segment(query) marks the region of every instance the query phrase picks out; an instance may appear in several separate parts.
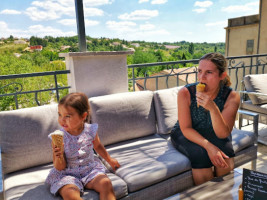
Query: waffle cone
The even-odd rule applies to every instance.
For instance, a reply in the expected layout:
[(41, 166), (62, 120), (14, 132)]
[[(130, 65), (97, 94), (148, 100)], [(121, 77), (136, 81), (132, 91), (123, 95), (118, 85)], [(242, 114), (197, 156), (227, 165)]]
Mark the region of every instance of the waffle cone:
[(52, 141), (54, 145), (60, 148), (63, 146), (63, 136), (61, 135), (52, 135), (51, 138), (52, 136)]
[[(64, 132), (58, 130), (54, 132), (51, 134), (51, 136), (53, 145), (59, 148), (60, 148), (61, 152), (62, 151), (63, 145), (63, 140)], [(64, 162), (63, 161), (63, 157), (58, 158), (60, 159), (60, 163)]]
[[(196, 91), (199, 92), (204, 92), (205, 88), (206, 85), (201, 83), (200, 83), (196, 85)], [(197, 107), (199, 107), (199, 105), (197, 102)]]

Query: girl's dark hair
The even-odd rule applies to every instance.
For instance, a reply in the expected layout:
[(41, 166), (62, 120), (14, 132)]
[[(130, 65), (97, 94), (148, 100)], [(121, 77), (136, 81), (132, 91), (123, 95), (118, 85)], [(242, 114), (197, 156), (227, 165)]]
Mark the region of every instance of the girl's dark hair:
[[(216, 65), (220, 75), (224, 72), (226, 71), (227, 67), (227, 62), (225, 58), (222, 54), (218, 53), (209, 53), (205, 55), (200, 58), (200, 62), (202, 60), (209, 60)], [(230, 86), (231, 84), (230, 77), (227, 75), (223, 81), (222, 84), (227, 85), (225, 86)]]
[(59, 101), (59, 105), (64, 105), (62, 106), (67, 107), (69, 106), (75, 109), (81, 117), (84, 113), (85, 112), (87, 112), (87, 116), (86, 121), (89, 122), (90, 120), (90, 108), (88, 100), (88, 98), (84, 93), (80, 93), (76, 92), (77, 93), (71, 93), (65, 96)]

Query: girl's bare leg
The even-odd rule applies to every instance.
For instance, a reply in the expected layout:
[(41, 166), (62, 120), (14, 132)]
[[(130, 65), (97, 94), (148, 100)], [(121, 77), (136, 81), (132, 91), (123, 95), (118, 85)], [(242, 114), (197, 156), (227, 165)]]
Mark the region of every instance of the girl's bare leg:
[(100, 196), (100, 200), (116, 200), (116, 198), (114, 192), (113, 187), (109, 178), (104, 174), (99, 174), (101, 175), (96, 176), (93, 180), (86, 184), (85, 188), (90, 189), (92, 189), (98, 192)]
[(59, 190), (59, 194), (61, 195), (64, 200), (82, 200), (82, 198), (80, 196), (80, 189), (75, 185), (69, 184), (64, 186)]

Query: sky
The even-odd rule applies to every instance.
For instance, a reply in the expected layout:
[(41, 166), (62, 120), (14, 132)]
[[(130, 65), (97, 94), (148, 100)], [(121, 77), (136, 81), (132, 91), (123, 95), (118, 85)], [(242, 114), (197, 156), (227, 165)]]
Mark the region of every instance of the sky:
[[(95, 38), (99, 38), (103, 37), (112, 39), (117, 38), (130, 41), (137, 40), (152, 42), (176, 42), (180, 41), (197, 42), (206, 42), (210, 43), (219, 42), (225, 42), (225, 27), (227, 27), (228, 19), (250, 15), (259, 14), (259, 0), (206, 0), (202, 1), (190, 0), (83, 0), (86, 35)], [(0, 38), (12, 36), (20, 38), (29, 38), (33, 36), (39, 37), (50, 36), (56, 37), (61, 36), (72, 36), (77, 35), (77, 30), (75, 8), (75, 0), (0, 0)]]

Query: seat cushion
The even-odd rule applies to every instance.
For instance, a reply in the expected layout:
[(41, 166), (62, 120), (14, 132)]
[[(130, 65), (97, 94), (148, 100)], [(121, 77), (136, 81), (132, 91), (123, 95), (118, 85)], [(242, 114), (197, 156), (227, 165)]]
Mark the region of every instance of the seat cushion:
[[(6, 176), (4, 181), (6, 200), (15, 200), (13, 199), (27, 200), (31, 199), (32, 200), (36, 199), (41, 200), (61, 200), (61, 197), (52, 195), (49, 190), (49, 185), (45, 184), (45, 180), (49, 172), (52, 167), (52, 164), (50, 164), (19, 171), (17, 172), (11, 173)], [(115, 193), (117, 199), (121, 198), (127, 195), (127, 186), (125, 182), (117, 176), (111, 173), (107, 173), (108, 177), (111, 179), (112, 183)], [(99, 198), (98, 193), (92, 190), (85, 190), (83, 197), (83, 199), (98, 200)]]
[(177, 97), (178, 91), (184, 86), (180, 86), (180, 87), (169, 88), (169, 89), (158, 90), (154, 92), (154, 101), (158, 126), (158, 133), (163, 134), (168, 134), (174, 126), (177, 121), (178, 117), (177, 102)]
[[(246, 75), (244, 78), (244, 83), (247, 91), (252, 92), (257, 92), (265, 94), (267, 94), (267, 86), (266, 88), (267, 82), (267, 74), (255, 74), (253, 75)], [(266, 96), (254, 95), (249, 95), (250, 98), (253, 104), (263, 104), (267, 103), (267, 98)]]
[(256, 141), (256, 138), (254, 133), (250, 131), (241, 130), (234, 128), (232, 132), (232, 141), (234, 152), (236, 153), (248, 147), (253, 145)]
[(116, 158), (121, 165), (120, 169), (117, 169), (116, 174), (120, 177), (127, 183), (129, 192), (133, 192), (162, 181), (167, 179), (171, 177), (182, 173), (191, 169), (190, 161), (182, 154), (174, 148), (169, 140), (166, 140), (156, 134), (153, 135), (122, 142), (112, 145), (106, 147), (107, 150), (112, 157)]
[(143, 91), (139, 92), (131, 92), (108, 95), (103, 96), (95, 97), (89, 99), (91, 110), (92, 123), (98, 123), (99, 127), (98, 134), (103, 144), (107, 145), (122, 141), (149, 135), (156, 132), (156, 121), (153, 100), (153, 92), (149, 91)]
[(55, 105), (50, 105), (28, 108), (11, 111), (6, 111), (0, 112), (0, 144), (2, 151), (2, 156), (3, 172), (7, 173), (22, 169), (52, 162), (52, 157), (51, 142), (48, 138), (48, 134), (55, 130), (59, 128), (58, 122), (57, 121), (58, 117), (57, 104), (53, 104)]

